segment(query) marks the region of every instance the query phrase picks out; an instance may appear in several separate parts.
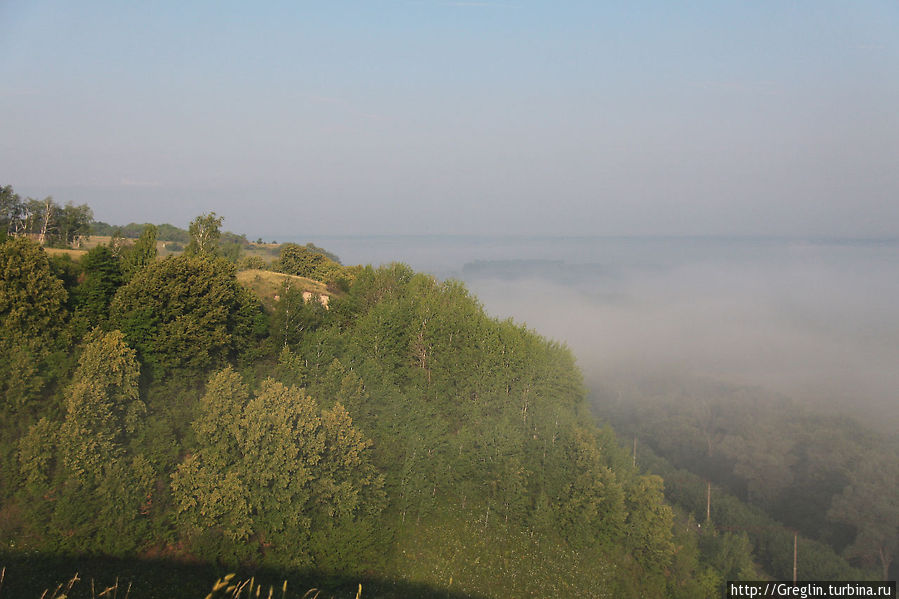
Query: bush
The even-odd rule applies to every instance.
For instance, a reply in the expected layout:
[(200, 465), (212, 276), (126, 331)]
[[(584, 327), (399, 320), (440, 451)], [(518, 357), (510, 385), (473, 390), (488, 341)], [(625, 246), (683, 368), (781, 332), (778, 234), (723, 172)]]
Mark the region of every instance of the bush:
[(264, 270), (268, 267), (268, 263), (263, 258), (253, 255), (245, 256), (238, 261), (238, 270), (246, 270), (255, 269)]

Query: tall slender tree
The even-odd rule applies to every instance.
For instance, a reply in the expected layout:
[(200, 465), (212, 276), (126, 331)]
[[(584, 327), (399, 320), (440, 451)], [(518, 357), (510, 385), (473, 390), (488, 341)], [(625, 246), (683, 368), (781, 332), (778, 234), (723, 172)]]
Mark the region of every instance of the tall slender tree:
[(214, 211), (197, 217), (190, 223), (189, 228), (190, 241), (185, 250), (185, 254), (189, 256), (204, 255), (217, 255), (219, 251), (218, 243), (221, 236), (220, 229), (224, 219), (218, 216)]

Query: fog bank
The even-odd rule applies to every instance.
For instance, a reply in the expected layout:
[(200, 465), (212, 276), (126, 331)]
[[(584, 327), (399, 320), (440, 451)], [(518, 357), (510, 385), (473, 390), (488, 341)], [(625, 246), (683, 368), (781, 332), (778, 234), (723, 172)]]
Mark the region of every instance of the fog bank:
[(492, 316), (516, 318), (542, 334), (567, 343), (575, 353), (589, 385), (628, 389), (645, 380), (677, 382), (696, 377), (760, 388), (821, 407), (833, 407), (853, 413), (891, 433), (899, 428), (899, 245), (894, 241), (670, 238), (446, 237), (326, 238), (314, 241), (340, 254), (345, 263), (403, 261), (438, 276), (462, 278)]
[(899, 268), (894, 247), (786, 245), (776, 252), (761, 252), (753, 259), (742, 259), (722, 253), (655, 267), (610, 265), (605, 276), (600, 269), (576, 269), (584, 278), (561, 282), (559, 273), (566, 265), (552, 265), (556, 271), (509, 279), (484, 275), (467, 282), (493, 315), (516, 317), (546, 335), (567, 342), (577, 356), (589, 385), (628, 386), (645, 378), (674, 380), (697, 377), (762, 388), (819, 406), (837, 407), (894, 432), (899, 424)]

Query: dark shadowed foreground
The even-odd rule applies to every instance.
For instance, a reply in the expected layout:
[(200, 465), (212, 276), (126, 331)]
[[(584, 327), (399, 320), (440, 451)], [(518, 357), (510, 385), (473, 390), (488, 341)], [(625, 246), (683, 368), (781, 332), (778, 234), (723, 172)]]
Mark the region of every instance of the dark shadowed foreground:
[(0, 599), (39, 599), (46, 590), (49, 597), (61, 585), (64, 590), (76, 574), (78, 579), (66, 596), (71, 599), (99, 597), (108, 587), (117, 587), (113, 596), (137, 599), (202, 599), (208, 595), (216, 581), (228, 574), (236, 573), (234, 580), (244, 581), (253, 577), (255, 584), (263, 588), (261, 596), (266, 597), (270, 586), (274, 590), (273, 597), (296, 599), (304, 596), (309, 589), (321, 590), (320, 598), (355, 598), (361, 583), (363, 598), (406, 599), (418, 598), (455, 599), (480, 599), (484, 596), (416, 582), (362, 576), (356, 581), (347, 582), (331, 573), (312, 570), (228, 569), (204, 564), (165, 560), (118, 559), (105, 557), (94, 558), (45, 554), (26, 554), (0, 553), (0, 568), (6, 566), (6, 573), (0, 591)]

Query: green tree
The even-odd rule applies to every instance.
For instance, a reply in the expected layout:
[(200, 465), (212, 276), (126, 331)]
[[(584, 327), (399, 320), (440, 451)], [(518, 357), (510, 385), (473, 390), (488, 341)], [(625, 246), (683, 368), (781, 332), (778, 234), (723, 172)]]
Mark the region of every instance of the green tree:
[(255, 255), (243, 256), (237, 263), (239, 270), (249, 270), (253, 269), (264, 270), (268, 267), (268, 263), (261, 257)]
[(244, 409), (251, 396), (249, 389), (244, 383), (240, 375), (229, 366), (211, 377), (206, 387), (206, 391), (200, 403), (200, 415), (191, 425), (205, 447), (204, 454), (207, 462), (223, 468), (241, 454), (238, 441)]
[(60, 424), (41, 419), (18, 444), (22, 475), (26, 482), (24, 508), (32, 524), (45, 536), (55, 539), (60, 548), (75, 551), (91, 550), (117, 555), (130, 553), (148, 538), (148, 511), (154, 492), (156, 476), (148, 461), (130, 450), (130, 442), (140, 426), (146, 408), (138, 396), (139, 367), (133, 350), (127, 346), (121, 333), (96, 330), (87, 336), (72, 381), (65, 391), (65, 416)]
[(123, 279), (119, 261), (107, 245), (99, 245), (87, 252), (80, 261), (84, 275), (83, 281), (73, 291), (75, 305), (87, 318), (91, 325), (98, 324), (107, 318), (109, 306), (118, 288), (122, 285)]
[(743, 532), (736, 533), (730, 532), (720, 533), (711, 529), (701, 537), (701, 545), (708, 562), (721, 574), (721, 578), (726, 581), (737, 580), (757, 580), (759, 577), (753, 565), (752, 550), (752, 545), (747, 534)]
[(220, 255), (230, 262), (236, 264), (240, 262), (241, 253), (243, 249), (243, 244), (233, 241), (224, 241), (219, 243), (219, 251)]
[(179, 256), (148, 264), (118, 291), (110, 307), (110, 325), (123, 331), (129, 344), (134, 347), (155, 376), (177, 373), (189, 377), (201, 376), (209, 369), (222, 366), (246, 349), (257, 333), (262, 315), (258, 300), (236, 282), (234, 266), (220, 258)]
[(24, 238), (13, 238), (0, 245), (0, 396), (5, 399), (3, 407), (20, 407), (46, 383), (46, 373), (42, 373), (43, 362), (58, 343), (67, 318), (66, 303), (68, 295), (61, 280), (54, 276), (46, 253), (36, 244)]
[(847, 557), (858, 559), (866, 564), (880, 563), (883, 580), (889, 580), (890, 568), (899, 547), (899, 505), (896, 500), (899, 495), (899, 459), (894, 455), (885, 454), (869, 457), (850, 473), (850, 482), (841, 494), (834, 498), (829, 515), (831, 519), (851, 525), (856, 529), (855, 539), (846, 550)]
[(658, 573), (664, 571), (672, 559), (674, 548), (672, 537), (673, 515), (672, 508), (665, 503), (663, 493), (663, 479), (656, 475), (638, 476), (625, 487), (626, 506), (628, 513), (626, 524), (628, 546), (639, 563), (649, 571)]
[[(346, 368), (336, 357), (320, 374), (309, 387), (309, 391), (325, 405), (332, 405), (337, 402), (351, 409), (355, 415), (365, 411), (367, 402), (370, 398), (365, 389), (364, 382), (358, 374)], [(303, 369), (299, 369), (301, 374)]]
[(121, 228), (115, 228), (110, 235), (111, 238), (108, 246), (116, 258), (120, 260), (128, 245), (128, 244)]
[(66, 247), (79, 242), (84, 238), (89, 237), (93, 218), (93, 212), (87, 204), (77, 205), (68, 202), (62, 208), (56, 207), (55, 214), (55, 233), (49, 241), (54, 245)]
[[(696, 534), (698, 529), (695, 521), (691, 516), (677, 523), (674, 528), (674, 536), (675, 550), (669, 570), (668, 591), (667, 596), (673, 599), (714, 599), (721, 596), (721, 588), (725, 580), (735, 580), (737, 577), (727, 578), (722, 577), (719, 571), (709, 566), (700, 551), (699, 546), (700, 537)], [(751, 562), (751, 552), (747, 555)], [(708, 539), (710, 535), (701, 538)]]
[(278, 362), (274, 372), (274, 378), (280, 382), (288, 386), (304, 387), (306, 378), (306, 367), (305, 362), (300, 355), (294, 352), (288, 347), (282, 347), (278, 357)]
[(322, 411), (320, 432), (323, 442), (322, 454), (316, 468), (313, 501), (313, 512), (310, 546), (317, 567), (334, 571), (360, 571), (360, 564), (376, 562), (384, 534), (380, 529), (380, 515), (386, 504), (386, 497), (383, 491), (384, 479), (371, 462), (370, 454), (372, 443), (354, 425), (351, 417), (342, 404), (336, 403), (332, 408)]
[(18, 451), (19, 467), (24, 479), (24, 490), (29, 497), (39, 497), (50, 494), (51, 486), (51, 478), (54, 473), (55, 461), (58, 450), (58, 424), (46, 418), (42, 418), (29, 428), (28, 433), (18, 441)]
[(328, 258), (325, 254), (315, 251), (308, 246), (303, 246), (292, 243), (288, 243), (280, 245), (280, 257), (272, 266), (272, 270), (279, 272), (325, 281), (337, 280), (342, 274), (343, 270), (339, 263)]
[(251, 509), (254, 489), (248, 487), (240, 464), (242, 453), (239, 439), (245, 407), (251, 396), (240, 375), (228, 367), (211, 377), (201, 400), (199, 414), (192, 426), (202, 444), (200, 451), (185, 458), (172, 476), (172, 487), (179, 514), (192, 533), (197, 535), (202, 529), (217, 528), (231, 541), (244, 541), (254, 532)]
[(161, 239), (186, 244), (190, 242), (190, 232), (166, 223), (158, 225), (158, 238)]
[(215, 212), (211, 212), (197, 217), (190, 223), (189, 228), (190, 241), (185, 249), (185, 254), (189, 256), (200, 256), (204, 255), (213, 256), (219, 254), (219, 249), (218, 245), (221, 234), (220, 228), (224, 219), (217, 216)]
[(320, 327), (325, 321), (329, 311), (318, 301), (307, 301), (304, 297), (304, 289), (288, 279), (284, 282), (279, 292), (280, 299), (275, 306), (269, 321), (270, 337), (276, 347), (282, 348), (295, 345), (306, 335)]
[(564, 449), (572, 455), (568, 460), (571, 465), (563, 472), (565, 480), (564, 493), (557, 499), (561, 504), (558, 509), (559, 522), (568, 537), (581, 542), (594, 542), (598, 537), (601, 542), (611, 544), (621, 539), (625, 529), (625, 518), (629, 515), (625, 508), (625, 495), (613, 472), (606, 466), (595, 438), (586, 429), (578, 428), (571, 439), (562, 442), (571, 445)]
[(310, 251), (322, 254), (328, 259), (338, 264), (342, 264), (340, 258), (335, 254), (310, 242), (309, 242), (304, 246)]
[(24, 220), (26, 212), (25, 205), (20, 196), (15, 193), (11, 185), (0, 187), (0, 233), (7, 234), (11, 236), (19, 234), (22, 230), (24, 226)]
[(157, 227), (151, 224), (147, 224), (140, 236), (134, 245), (123, 251), (121, 258), (121, 269), (123, 280), (127, 283), (141, 269), (155, 261), (157, 256)]
[(120, 331), (106, 333), (96, 330), (88, 335), (72, 382), (66, 390), (66, 416), (60, 432), (66, 469), (77, 477), (98, 477), (106, 464), (118, 458), (124, 450), (124, 436), (134, 434), (145, 411), (145, 406), (138, 396), (139, 367), (135, 351), (127, 346)]
[(23, 201), (8, 186), (0, 190), (0, 221), (4, 226), (4, 230), (15, 235), (28, 234), (38, 237), (39, 244), (64, 247), (72, 245), (75, 241), (90, 235), (93, 212), (87, 204), (75, 205), (69, 202), (64, 206), (60, 206), (53, 201), (52, 197), (48, 197), (43, 200), (36, 200), (29, 198)]
[[(295, 387), (289, 387), (266, 379), (255, 396), (250, 398), (246, 387), (236, 373), (227, 368), (212, 377), (193, 426), (202, 444), (198, 451), (184, 460), (172, 477), (172, 487), (182, 524), (194, 538), (209, 534), (202, 531), (218, 530), (233, 543), (247, 544), (251, 538), (266, 545), (271, 559), (284, 565), (307, 566), (335, 557), (325, 550), (331, 544), (353, 545), (361, 540), (354, 536), (355, 525), (363, 526), (383, 509), (382, 480), (367, 457), (370, 445), (353, 426), (347, 412), (338, 405), (322, 414), (314, 400)], [(349, 567), (353, 564), (345, 561), (327, 566)]]

